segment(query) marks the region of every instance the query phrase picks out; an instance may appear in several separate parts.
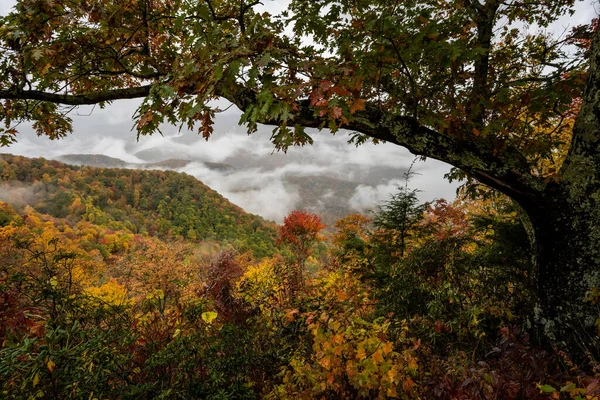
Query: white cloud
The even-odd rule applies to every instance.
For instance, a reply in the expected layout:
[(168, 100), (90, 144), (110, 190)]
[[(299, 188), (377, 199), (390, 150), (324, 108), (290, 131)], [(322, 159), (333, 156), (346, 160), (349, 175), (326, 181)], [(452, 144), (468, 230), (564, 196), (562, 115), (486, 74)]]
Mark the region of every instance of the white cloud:
[(285, 185), (283, 177), (296, 168), (291, 165), (284, 168), (266, 172), (255, 169), (241, 170), (225, 173), (210, 169), (201, 163), (192, 163), (181, 170), (197, 178), (210, 187), (215, 190), (235, 204), (239, 205), (247, 211), (281, 223), (284, 216), (294, 209), (300, 198), (296, 188)]
[[(348, 202), (350, 206), (358, 210), (365, 210), (388, 199), (414, 158), (406, 149), (390, 144), (365, 144), (357, 148), (346, 143), (348, 137), (343, 134), (332, 136), (326, 132), (314, 131), (315, 145), (298, 148), (291, 148), (287, 154), (273, 152), (273, 146), (268, 140), (271, 127), (261, 127), (257, 133), (250, 136), (246, 135), (240, 126), (229, 132), (216, 132), (210, 140), (206, 141), (192, 132), (175, 133), (142, 137), (139, 142), (135, 142), (135, 134), (121, 125), (114, 125), (110, 136), (97, 133), (78, 122), (73, 135), (57, 141), (37, 137), (29, 131), (19, 136), (19, 142), (4, 150), (14, 154), (55, 158), (67, 154), (100, 154), (121, 159), (131, 163), (143, 163), (147, 161), (137, 152), (150, 151), (157, 161), (173, 158), (194, 161), (180, 170), (194, 176), (236, 204), (248, 211), (281, 223), (284, 216), (296, 207), (300, 199), (297, 189), (286, 183), (286, 176), (325, 176), (362, 183), (351, 199), (336, 199), (331, 196), (323, 196), (322, 201)], [(423, 190), (420, 196), (423, 201), (439, 197), (453, 198), (456, 185), (450, 185), (442, 177), (449, 169), (448, 165), (429, 159), (426, 163), (418, 162), (414, 169), (422, 175), (416, 175), (411, 182), (411, 186)], [(235, 166), (235, 171), (208, 169), (202, 162), (226, 163)], [(231, 125), (231, 119), (238, 116), (228, 114), (219, 116), (225, 126)]]
[(361, 185), (357, 187), (353, 196), (348, 201), (348, 205), (352, 208), (358, 211), (363, 212), (374, 209), (378, 205), (385, 201), (389, 200), (390, 194), (397, 192), (397, 186), (402, 184), (404, 181), (397, 179), (393, 179), (384, 184), (377, 185), (375, 186)]

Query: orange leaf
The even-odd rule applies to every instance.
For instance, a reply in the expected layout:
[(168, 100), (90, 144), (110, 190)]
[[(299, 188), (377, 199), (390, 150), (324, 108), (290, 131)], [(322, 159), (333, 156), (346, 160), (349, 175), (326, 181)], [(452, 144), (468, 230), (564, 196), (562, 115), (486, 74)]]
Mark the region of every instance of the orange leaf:
[(383, 362), (383, 355), (381, 350), (378, 350), (373, 353), (372, 358), (375, 364), (378, 364)]
[(389, 354), (392, 351), (393, 347), (393, 343), (391, 342), (386, 342), (388, 343), (384, 344), (382, 348), (385, 355)]
[(327, 381), (330, 385), (331, 384), (334, 382), (334, 378), (335, 378), (334, 374), (330, 372), (330, 373), (327, 374)]
[(54, 370), (56, 365), (52, 360), (49, 360), (47, 363), (47, 368), (50, 373), (53, 373)]
[(326, 356), (327, 357), (323, 357), (319, 362), (319, 364), (325, 368), (326, 370), (330, 370), (331, 368), (331, 361), (330, 357)]
[(366, 101), (365, 99), (354, 99), (350, 107), (350, 113), (354, 114), (355, 112), (364, 110), (365, 109)]

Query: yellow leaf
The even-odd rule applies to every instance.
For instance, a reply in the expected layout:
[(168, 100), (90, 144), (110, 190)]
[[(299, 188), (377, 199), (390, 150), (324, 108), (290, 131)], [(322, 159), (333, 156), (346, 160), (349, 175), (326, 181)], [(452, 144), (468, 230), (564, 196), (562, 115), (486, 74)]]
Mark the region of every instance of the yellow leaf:
[(360, 343), (357, 350), (356, 357), (359, 360), (363, 360), (365, 357), (366, 359), (366, 353), (364, 348), (364, 344)]
[(37, 384), (38, 384), (40, 380), (39, 373), (36, 373), (33, 378), (33, 387), (37, 386)]
[(53, 373), (54, 370), (56, 365), (52, 360), (49, 360), (47, 363), (47, 368), (50, 373)]
[(330, 324), (331, 327), (334, 332), (338, 332), (341, 326), (340, 322), (338, 321), (336, 321)]
[(392, 398), (397, 398), (398, 396), (398, 395), (395, 388), (393, 387), (391, 387), (387, 389), (387, 397)]
[(417, 359), (412, 357), (411, 357), (408, 365), (409, 369), (416, 370), (418, 367)]
[(215, 312), (205, 312), (203, 313), (202, 314), (202, 319), (208, 324), (212, 324), (213, 321), (217, 318), (218, 314)]
[(51, 66), (51, 64), (49, 63), (47, 63), (40, 72), (40, 73), (42, 76), (45, 75)]

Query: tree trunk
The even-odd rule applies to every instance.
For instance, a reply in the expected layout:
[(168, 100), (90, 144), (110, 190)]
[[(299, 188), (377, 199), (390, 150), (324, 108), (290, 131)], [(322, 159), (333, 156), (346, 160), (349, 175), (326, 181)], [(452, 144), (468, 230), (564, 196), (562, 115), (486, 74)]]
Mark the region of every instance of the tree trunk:
[(568, 154), (559, 172), (550, 182), (546, 183), (542, 193), (534, 196), (534, 200), (520, 202), (530, 218), (534, 233), (533, 249), (536, 269), (534, 279), (537, 286), (537, 303), (534, 320), (538, 339), (560, 349), (564, 349), (581, 361), (588, 355), (600, 361), (600, 141), (600, 31), (596, 31), (590, 53), (590, 62), (581, 108), (574, 124), (572, 139)]
[(525, 208), (531, 222), (534, 235), (532, 246), (534, 261), (534, 280), (537, 297), (532, 319), (536, 342), (548, 347), (565, 350), (579, 361), (583, 360), (588, 354), (600, 361), (600, 342), (598, 334), (600, 313), (600, 305), (597, 292), (600, 287), (600, 209), (597, 204), (600, 199), (600, 181), (590, 180), (589, 169), (587, 174), (565, 175), (560, 183), (549, 184), (541, 201)]

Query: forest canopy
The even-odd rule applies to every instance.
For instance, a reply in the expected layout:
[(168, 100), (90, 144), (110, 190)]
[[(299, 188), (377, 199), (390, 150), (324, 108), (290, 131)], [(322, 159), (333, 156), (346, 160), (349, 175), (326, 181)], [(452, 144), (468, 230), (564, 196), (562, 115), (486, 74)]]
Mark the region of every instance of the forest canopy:
[[(253, 231), (245, 230), (247, 220), (256, 222), (184, 174), (68, 166), (54, 161), (3, 156), (0, 164), (1, 192), (10, 203), (0, 202), (0, 395), (4, 399), (100, 398), (105, 399), (175, 398), (202, 399), (387, 399), (500, 398), (504, 399), (593, 398), (599, 394), (600, 376), (593, 358), (579, 363), (567, 353), (545, 350), (533, 344), (525, 330), (534, 292), (530, 278), (533, 266), (528, 255), (526, 234), (514, 203), (503, 196), (419, 204), (412, 191), (400, 190), (374, 215), (375, 223), (364, 215), (350, 215), (336, 222), (333, 235), (325, 236), (319, 216), (300, 210), (292, 211), (278, 230), (279, 246), (271, 253), (261, 255), (249, 246), (271, 226), (255, 225)], [(158, 211), (141, 203), (167, 198), (145, 191), (144, 182), (156, 183), (168, 190), (181, 190), (193, 204), (210, 204), (223, 230), (212, 230), (210, 222), (198, 225), (197, 238), (182, 230), (182, 218), (196, 219), (192, 209), (179, 213), (176, 207), (157, 206)], [(229, 216), (237, 218), (235, 241), (224, 235), (234, 228), (222, 222)], [(155, 227), (169, 223), (169, 230), (154, 232)]]
[[(534, 268), (529, 277), (536, 296), (528, 319), (537, 340), (545, 346), (598, 357), (597, 306), (590, 299), (600, 286), (598, 244), (600, 237), (600, 120), (599, 82), (600, 36), (593, 21), (557, 37), (543, 28), (573, 11), (575, 0), (543, 0), (530, 3), (512, 0), (413, 0), (398, 2), (375, 0), (291, 0), (287, 11), (278, 16), (256, 10), (257, 2), (241, 0), (187, 0), (80, 1), (20, 0), (10, 15), (2, 17), (0, 75), (2, 142), (6, 146), (16, 139), (18, 122), (31, 120), (37, 133), (58, 139), (71, 131), (70, 109), (84, 104), (106, 104), (116, 99), (143, 98), (136, 115), (138, 134), (152, 134), (164, 121), (196, 130), (207, 139), (212, 135), (213, 99), (224, 97), (244, 112), (240, 122), (253, 132), (259, 123), (276, 126), (271, 139), (277, 149), (313, 143), (305, 127), (355, 131), (354, 141), (359, 144), (370, 138), (406, 147), (416, 155), (438, 159), (454, 166), (458, 176), (466, 176), (511, 197), (519, 206), (530, 239)], [(285, 34), (289, 26), (295, 35)]]

